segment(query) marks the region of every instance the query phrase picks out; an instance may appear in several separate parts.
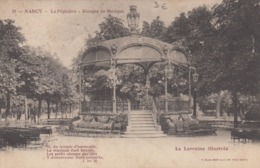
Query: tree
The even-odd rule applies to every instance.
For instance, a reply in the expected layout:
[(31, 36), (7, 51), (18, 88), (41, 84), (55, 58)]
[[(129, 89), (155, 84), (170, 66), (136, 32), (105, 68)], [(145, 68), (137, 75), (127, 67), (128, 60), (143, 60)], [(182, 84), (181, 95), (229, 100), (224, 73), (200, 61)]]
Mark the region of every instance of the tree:
[(123, 65), (118, 68), (117, 72), (118, 78), (121, 82), (119, 86), (118, 87), (118, 92), (117, 92), (119, 97), (124, 100), (127, 99), (133, 100), (137, 101), (142, 99), (144, 97), (145, 93), (145, 78), (144, 71), (140, 66), (132, 64), (126, 64), (128, 65)]
[(254, 95), (259, 93), (259, 87), (260, 81), (259, 74), (260, 70), (259, 66), (260, 60), (259, 46), (255, 46), (259, 43), (259, 34), (256, 30), (259, 26), (260, 12), (259, 14), (260, 6), (259, 2), (254, 0), (247, 1), (237, 0), (239, 1), (231, 0), (225, 0), (219, 5), (214, 8), (214, 15), (216, 18), (217, 30), (217, 34), (219, 38), (218, 47), (219, 45), (218, 52), (220, 63), (220, 73), (215, 80), (215, 85), (218, 84), (218, 88), (225, 89), (231, 91), (234, 108), (235, 120), (235, 124), (237, 121), (237, 115), (238, 93)]
[(13, 20), (0, 20), (0, 75), (1, 73), (0, 80), (0, 94), (1, 94), (5, 95), (6, 99), (7, 106), (6, 107), (6, 115), (7, 117), (10, 113), (11, 97), (16, 91), (17, 81), (17, 79), (19, 75), (15, 70), (15, 66), (17, 62), (20, 58), (22, 54), (22, 50), (21, 45), (25, 40), (24, 36), (20, 33), (21, 28), (15, 26)]
[(159, 16), (157, 16), (157, 18), (152, 21), (150, 26), (149, 23), (145, 21), (143, 23), (142, 32), (141, 30), (141, 35), (144, 36), (150, 37), (158, 39), (162, 39), (164, 38), (166, 34), (165, 35), (167, 28), (166, 30), (165, 23), (162, 21), (161, 21)]
[(63, 81), (66, 75), (66, 70), (60, 62), (56, 59), (51, 56), (47, 56), (43, 58), (42, 59), (43, 68), (41, 72), (42, 78), (40, 78), (38, 92), (39, 90), (39, 97), (40, 97), (47, 102), (48, 109), (47, 114), (48, 112), (48, 120), (50, 117), (50, 103), (54, 103), (58, 104), (60, 102), (63, 95), (64, 88)]
[(55, 103), (57, 107), (59, 103), (67, 103), (75, 97), (72, 90), (71, 83), (69, 76), (69, 70), (63, 66), (60, 62), (55, 56), (55, 55), (51, 53), (40, 48), (24, 47), (24, 55), (15, 68), (20, 75), (18, 81), (23, 85), (17, 86), (17, 91), (21, 94), (30, 99), (38, 99), (38, 118), (40, 115), (43, 100), (47, 101), (48, 109), (48, 118), (50, 118), (50, 103)]
[(129, 35), (130, 33), (129, 29), (124, 26), (123, 22), (120, 18), (112, 16), (113, 15), (109, 15), (103, 19), (106, 19), (101, 23), (99, 25), (100, 31), (95, 33), (97, 34), (96, 35), (94, 39), (99, 40), (106, 40), (113, 39)]
[(71, 101), (75, 95), (71, 86), (71, 83), (69, 75), (69, 70), (62, 65), (59, 60), (55, 58), (55, 54), (53, 54), (40, 48), (33, 48), (29, 46), (22, 46), (25, 39), (20, 32), (20, 28), (15, 26), (13, 20), (0, 20), (0, 93), (0, 97), (6, 99), (6, 116), (10, 115), (11, 97), (14, 96), (18, 97), (22, 94), (25, 98), (25, 108), (27, 114), (27, 99), (38, 99), (38, 117), (40, 115), (42, 100), (46, 100), (48, 105), (48, 119), (50, 116), (50, 102), (58, 104), (58, 103)]
[(237, 107), (238, 93), (245, 95), (254, 95), (259, 93), (259, 65), (259, 31), (259, 22), (260, 16), (259, 11), (259, 2), (256, 0), (250, 0), (246, 1), (240, 0), (225, 0), (220, 4), (215, 6), (210, 10), (204, 6), (196, 8), (186, 13), (188, 14), (183, 13), (173, 21), (167, 30), (168, 37), (165, 37), (166, 41), (170, 43), (181, 39), (191, 52), (191, 63), (197, 67), (197, 70), (200, 75), (199, 86), (199, 93), (201, 96), (219, 92), (225, 90), (232, 92), (234, 111), (236, 116)]
[[(210, 45), (206, 47), (204, 46), (209, 43), (213, 44), (211, 37), (214, 36), (214, 27), (212, 24), (212, 17), (213, 19), (212, 11), (205, 6), (201, 6), (191, 10), (186, 13), (182, 13), (177, 17), (175, 19), (168, 27), (164, 37), (163, 38), (166, 42), (171, 43), (176, 43), (181, 44), (186, 52), (191, 54), (186, 55), (190, 63), (195, 66), (199, 69), (203, 65), (198, 64), (197, 61), (202, 55), (206, 55), (204, 50), (207, 50)], [(176, 90), (173, 93), (177, 95), (180, 93), (188, 93), (188, 81), (187, 83), (188, 75), (188, 68), (177, 67), (175, 73), (175, 77), (173, 78), (174, 82), (169, 86), (173, 85), (172, 90)], [(208, 60), (204, 60), (205, 65)]]
[(29, 47), (30, 46), (24, 46), (23, 49), (22, 57), (17, 62), (15, 66), (15, 71), (19, 74), (19, 78), (17, 79), (20, 84), (16, 86), (16, 89), (18, 93), (24, 95), (29, 98), (35, 98), (35, 97), (37, 93), (37, 81), (41, 76), (40, 77), (41, 58), (35, 53), (34, 49)]
[(164, 37), (165, 41), (169, 43), (173, 43), (173, 42), (185, 39), (189, 36), (190, 32), (189, 21), (188, 23), (188, 18), (187, 18), (185, 13), (181, 13), (171, 24), (167, 29), (167, 36)]
[[(234, 93), (253, 94), (258, 93), (259, 79), (258, 75), (259, 69), (259, 53), (255, 52), (254, 41), (252, 37), (254, 33), (248, 26), (244, 24), (247, 20), (245, 12), (249, 10), (252, 10), (257, 7), (253, 5), (248, 5), (248, 3), (252, 3), (255, 1), (224, 1), (219, 5), (214, 8), (214, 14), (215, 30), (204, 44), (201, 56), (197, 60), (198, 66), (204, 80), (206, 80), (203, 85), (204, 90), (210, 91), (228, 90)], [(258, 16), (259, 12), (256, 13), (250, 17)], [(205, 84), (209, 81), (213, 81), (209, 84)], [(259, 10), (259, 3), (258, 8)]]
[[(204, 21), (207, 20), (207, 22), (198, 24), (203, 26), (199, 26), (197, 31), (194, 37), (195, 43), (199, 45), (189, 45), (193, 55), (193, 61), (196, 66), (200, 76), (199, 90), (202, 95), (214, 93), (217, 93), (223, 90), (227, 90), (231, 92), (233, 102), (235, 121), (237, 124), (237, 119), (238, 93), (246, 95), (254, 95), (259, 93), (259, 75), (256, 75), (260, 72), (258, 64), (260, 63), (257, 42), (259, 34), (254, 29), (260, 26), (247, 20), (254, 20), (255, 23), (259, 18), (259, 3), (253, 0), (247, 1), (224, 0), (222, 3), (214, 7), (211, 12), (204, 16)], [(196, 21), (196, 12), (190, 12), (188, 19)]]

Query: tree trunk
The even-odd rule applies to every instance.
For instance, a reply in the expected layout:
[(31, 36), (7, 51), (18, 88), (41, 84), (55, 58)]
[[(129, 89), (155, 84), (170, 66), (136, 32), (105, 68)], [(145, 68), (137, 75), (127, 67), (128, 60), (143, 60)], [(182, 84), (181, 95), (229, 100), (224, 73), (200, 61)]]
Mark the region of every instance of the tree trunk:
[[(40, 97), (38, 100), (38, 108), (37, 112), (38, 110), (37, 115), (37, 123), (39, 124), (41, 116), (42, 108), (42, 100)], [(36, 113), (35, 114), (36, 116)]]
[(7, 98), (6, 102), (7, 102), (6, 112), (6, 118), (9, 117), (11, 108), (11, 97), (10, 92), (7, 92), (6, 100)]
[(58, 112), (58, 103), (55, 103), (55, 118), (57, 118)]
[(2, 107), (0, 105), (0, 121), (2, 118)]
[(47, 109), (48, 119), (50, 119), (50, 102), (51, 101), (47, 100)]
[(237, 93), (235, 92), (233, 92), (232, 95), (233, 108), (234, 122), (234, 128), (237, 128), (238, 124), (238, 116), (237, 109), (238, 111), (237, 104), (238, 100)]
[(197, 97), (197, 91), (198, 90), (194, 89), (194, 93), (193, 102), (193, 116), (196, 117), (197, 117), (197, 99), (196, 101)]
[(24, 99), (25, 111), (25, 120), (28, 120), (28, 107), (27, 102), (27, 98), (26, 94)]
[(39, 119), (41, 114), (42, 108), (42, 99), (38, 99), (38, 121)]
[(66, 103), (65, 116), (66, 119), (67, 117), (67, 110), (68, 106), (67, 108), (67, 103)]
[(60, 106), (61, 114), (61, 118), (63, 118), (63, 107), (64, 109), (62, 102), (61, 104), (61, 108)]

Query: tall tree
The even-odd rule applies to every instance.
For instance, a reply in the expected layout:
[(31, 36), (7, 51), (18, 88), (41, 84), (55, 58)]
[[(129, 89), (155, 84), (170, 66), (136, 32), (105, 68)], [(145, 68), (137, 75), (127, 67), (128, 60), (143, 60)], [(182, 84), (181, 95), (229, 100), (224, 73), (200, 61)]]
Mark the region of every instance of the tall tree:
[[(255, 40), (259, 34), (258, 32), (255, 37), (255, 32), (245, 23), (249, 16), (245, 14), (248, 11), (255, 11), (255, 13), (251, 13), (251, 17), (259, 18), (259, 10), (259, 3), (254, 3), (254, 0), (242, 1), (225, 0), (219, 5), (214, 8), (214, 22), (215, 29), (211, 37), (204, 43), (203, 50), (203, 54), (199, 57), (197, 62), (199, 66), (198, 67), (204, 79), (208, 80), (203, 85), (205, 89), (209, 88), (211, 90), (228, 90), (235, 94), (236, 93), (251, 94), (255, 94), (259, 92), (258, 88), (259, 84), (259, 63), (259, 53), (255, 51), (258, 46), (255, 46)], [(209, 81), (213, 82), (206, 84)]]
[(168, 26), (166, 36), (164, 38), (166, 42), (171, 43), (184, 39), (185, 39), (189, 36), (190, 32), (190, 29), (188, 19), (185, 13), (181, 13), (178, 17), (176, 17), (174, 21)]
[(10, 113), (11, 97), (16, 91), (17, 81), (17, 77), (18, 79), (19, 75), (15, 70), (15, 66), (17, 62), (20, 58), (22, 54), (22, 51), (21, 44), (26, 40), (20, 31), (22, 29), (14, 25), (14, 21), (12, 20), (0, 20), (0, 75), (1, 73), (0, 80), (0, 88), (1, 94), (5, 95), (6, 99), (7, 106), (6, 107), (6, 115), (8, 116)]
[(217, 35), (220, 41), (216, 44), (219, 46), (218, 50), (218, 54), (220, 62), (219, 70), (219, 74), (215, 80), (215, 84), (218, 84), (218, 88), (225, 89), (229, 90), (232, 94), (232, 98), (234, 107), (235, 123), (237, 122), (237, 115), (238, 93), (245, 94), (250, 94), (252, 95), (259, 94), (259, 90), (260, 78), (258, 74), (260, 73), (260, 68), (259, 66), (260, 62), (259, 43), (259, 39), (260, 33), (255, 29), (259, 30), (260, 26), (258, 23), (260, 22), (260, 6), (259, 1), (253, 0), (244, 1), (242, 0), (224, 0), (222, 3), (214, 8), (214, 14), (216, 22)]
[(218, 93), (223, 90), (229, 90), (233, 96), (234, 113), (237, 113), (237, 107), (238, 93), (254, 95), (259, 93), (259, 66), (260, 61), (259, 50), (259, 31), (258, 33), (260, 20), (259, 0), (250, 0), (246, 1), (242, 0), (224, 0), (223, 2), (215, 6), (210, 10), (204, 6), (193, 9), (186, 14), (182, 14), (168, 27), (166, 41), (171, 43), (180, 39), (182, 39), (189, 49), (191, 53), (191, 61), (197, 68), (200, 75), (199, 86), (199, 93), (202, 95), (207, 95), (213, 93)]
[(161, 40), (165, 37), (167, 28), (166, 29), (165, 24), (162, 20), (161, 21), (159, 16), (157, 16), (157, 18), (152, 21), (150, 25), (149, 24), (148, 22), (144, 21), (143, 24), (141, 34), (142, 36), (153, 37), (151, 38), (161, 39)]
[[(196, 31), (190, 31), (194, 33), (194, 43), (189, 46), (194, 56), (193, 61), (197, 68), (201, 77), (200, 84), (200, 93), (203, 94), (217, 93), (223, 90), (227, 90), (232, 93), (232, 97), (234, 109), (233, 110), (235, 117), (235, 123), (237, 123), (237, 115), (238, 93), (254, 95), (259, 93), (259, 75), (256, 75), (260, 72), (258, 64), (260, 63), (258, 50), (259, 46), (256, 45), (259, 34), (253, 29), (260, 26), (254, 23), (259, 23), (259, 3), (253, 0), (245, 1), (225, 0), (220, 4), (215, 6), (210, 13), (204, 16), (200, 16), (199, 18), (203, 17), (202, 22), (197, 22), (200, 25)], [(196, 22), (196, 12), (190, 12), (188, 18), (191, 24)], [(254, 22), (247, 21), (249, 20), (254, 20)]]

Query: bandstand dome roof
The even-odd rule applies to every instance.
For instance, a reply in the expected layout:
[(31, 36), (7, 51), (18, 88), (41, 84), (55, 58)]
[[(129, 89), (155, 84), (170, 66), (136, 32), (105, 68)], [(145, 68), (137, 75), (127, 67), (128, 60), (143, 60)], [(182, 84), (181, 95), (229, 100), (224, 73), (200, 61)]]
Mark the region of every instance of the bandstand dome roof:
[(105, 66), (110, 67), (112, 62), (117, 65), (124, 64), (137, 64), (147, 70), (154, 64), (158, 62), (162, 62), (166, 61), (173, 64), (187, 66), (188, 63), (185, 51), (181, 48), (183, 48), (179, 43), (171, 44), (160, 41), (160, 40), (148, 37), (145, 37), (138, 35), (137, 27), (138, 27), (139, 14), (136, 10), (136, 6), (130, 6), (130, 11), (127, 17), (128, 21), (128, 25), (132, 34), (132, 35), (109, 40), (97, 42), (85, 50), (82, 56), (82, 65), (83, 67), (92, 65), (97, 66)]
[(111, 63), (111, 59), (115, 59), (117, 64), (117, 65), (124, 64), (138, 64), (144, 67), (148, 67), (157, 62), (162, 62), (166, 60), (176, 65), (187, 66), (188, 63), (185, 51), (181, 47), (163, 42), (159, 40), (147, 37), (143, 37), (138, 35), (133, 35), (114, 39), (103, 41), (97, 43), (85, 50), (83, 54), (82, 61), (82, 66), (94, 65), (97, 66), (105, 66), (109, 67)]

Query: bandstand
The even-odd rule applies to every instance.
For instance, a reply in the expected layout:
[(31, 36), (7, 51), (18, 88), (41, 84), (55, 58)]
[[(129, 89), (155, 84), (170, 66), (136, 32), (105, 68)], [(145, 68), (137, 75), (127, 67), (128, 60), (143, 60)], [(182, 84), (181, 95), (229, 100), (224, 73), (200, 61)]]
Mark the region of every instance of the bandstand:
[[(81, 70), (84, 77), (85, 68), (94, 67), (101, 67), (110, 68), (109, 73), (113, 86), (113, 94), (112, 101), (103, 102), (102, 105), (96, 102), (88, 101), (81, 102), (80, 114), (88, 120), (88, 115), (99, 116), (115, 116), (120, 113), (125, 113), (128, 119), (126, 131), (124, 137), (133, 137), (137, 136), (142, 137), (158, 137), (165, 136), (161, 130), (158, 114), (160, 113), (169, 114), (186, 114), (191, 113), (190, 108), (190, 101), (182, 102), (178, 102), (183, 104), (181, 109), (176, 110), (176, 102), (167, 100), (167, 76), (169, 73), (173, 73), (174, 66), (183, 66), (189, 68), (190, 67), (187, 59), (187, 54), (181, 45), (177, 44), (169, 44), (153, 38), (145, 37), (139, 35), (137, 30), (138, 26), (139, 14), (136, 10), (136, 6), (130, 6), (130, 11), (127, 15), (128, 24), (131, 31), (131, 35), (110, 40), (102, 41), (96, 43), (85, 50), (82, 56)], [(161, 106), (159, 111), (154, 102), (150, 102), (150, 106), (142, 109), (136, 110), (131, 109), (131, 102), (129, 101), (125, 104), (116, 101), (116, 67), (120, 65), (131, 64), (139, 65), (144, 71), (146, 78), (147, 99), (146, 100), (148, 104), (149, 75), (149, 70), (154, 64), (159, 62), (164, 63), (165, 65), (165, 100), (162, 108)], [(189, 84), (190, 82), (190, 76), (189, 78)], [(100, 107), (105, 106), (107, 107)]]

